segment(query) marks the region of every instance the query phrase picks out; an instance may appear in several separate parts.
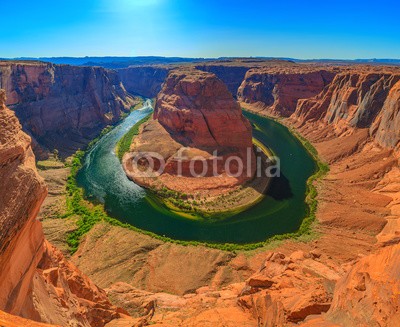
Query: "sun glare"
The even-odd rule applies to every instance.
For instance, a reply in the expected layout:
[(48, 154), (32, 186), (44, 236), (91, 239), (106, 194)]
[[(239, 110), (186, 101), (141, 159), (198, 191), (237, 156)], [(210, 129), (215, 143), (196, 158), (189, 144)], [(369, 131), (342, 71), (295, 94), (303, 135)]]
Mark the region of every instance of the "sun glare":
[(117, 1), (112, 1), (113, 5), (116, 3), (118, 3), (123, 7), (127, 9), (135, 7), (154, 6), (159, 4), (164, 0), (119, 0)]

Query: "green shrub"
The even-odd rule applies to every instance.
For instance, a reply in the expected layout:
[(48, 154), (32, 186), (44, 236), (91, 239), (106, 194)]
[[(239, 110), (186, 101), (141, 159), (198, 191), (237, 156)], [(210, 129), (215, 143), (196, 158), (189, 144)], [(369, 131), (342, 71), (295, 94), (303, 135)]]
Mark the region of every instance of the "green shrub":
[[(71, 172), (67, 180), (67, 203), (68, 213), (62, 216), (64, 218), (74, 215), (80, 216), (77, 222), (77, 229), (67, 236), (67, 241), (72, 254), (76, 251), (83, 236), (93, 228), (93, 226), (99, 222), (103, 221), (111, 225), (126, 228), (152, 237), (161, 241), (186, 246), (195, 246), (202, 245), (207, 247), (231, 252), (238, 251), (248, 251), (263, 247), (273, 242), (289, 239), (293, 239), (304, 240), (313, 235), (313, 225), (315, 221), (318, 204), (317, 198), (318, 192), (315, 183), (328, 173), (330, 167), (325, 163), (321, 162), (315, 149), (308, 141), (303, 138), (296, 132), (292, 130), (292, 132), (300, 141), (317, 163), (317, 171), (307, 180), (307, 190), (306, 201), (308, 208), (308, 214), (303, 220), (299, 230), (295, 232), (273, 236), (262, 242), (247, 244), (235, 244), (227, 243), (223, 244), (213, 243), (206, 243), (195, 241), (186, 241), (176, 240), (147, 231), (142, 230), (138, 228), (110, 217), (104, 210), (102, 205), (93, 205), (84, 199), (83, 194), (83, 190), (77, 185), (76, 178), (77, 174), (81, 168), (85, 152), (78, 150), (73, 157), (70, 164)], [(193, 210), (192, 205), (185, 201), (188, 198), (186, 193), (180, 194), (164, 187), (156, 191), (157, 195), (167, 198), (174, 205), (184, 210)], [(140, 125), (149, 119), (149, 116), (136, 123), (119, 143), (119, 157), (122, 158), (124, 149), (128, 151), (133, 137), (138, 133)], [(89, 149), (101, 138), (99, 137), (96, 142), (91, 142)], [(193, 205), (198, 205), (198, 201), (192, 201)], [(107, 129), (102, 135), (108, 133), (111, 129)]]
[(116, 154), (120, 161), (122, 161), (123, 155), (129, 151), (129, 150), (134, 136), (138, 135), (139, 131), (141, 125), (149, 120), (149, 119), (151, 115), (150, 113), (148, 116), (139, 121), (133, 126), (131, 128), (119, 141), (116, 148)]

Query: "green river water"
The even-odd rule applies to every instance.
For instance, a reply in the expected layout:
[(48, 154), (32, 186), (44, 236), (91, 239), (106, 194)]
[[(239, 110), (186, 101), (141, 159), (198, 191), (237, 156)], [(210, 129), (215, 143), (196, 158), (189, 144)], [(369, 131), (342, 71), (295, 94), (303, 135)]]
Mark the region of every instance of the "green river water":
[(272, 236), (296, 231), (307, 213), (307, 207), (305, 203), (306, 185), (307, 180), (317, 169), (316, 163), (296, 137), (292, 135), (288, 129), (275, 121), (246, 112), (245, 116), (253, 123), (253, 135), (260, 141), (274, 152), (280, 158), (281, 177), (274, 178), (267, 195), (262, 201), (245, 211), (219, 221), (192, 220), (179, 216), (160, 206), (154, 206), (148, 191), (128, 180), (114, 151), (117, 142), (135, 123), (149, 114), (152, 110), (149, 101), (143, 109), (132, 112), (123, 122), (102, 138), (87, 154), (84, 160), (84, 165), (77, 177), (78, 184), (85, 190), (86, 197), (90, 200), (102, 203), (110, 216), (141, 229), (174, 239), (198, 241), (217, 243), (232, 243), (243, 244), (263, 241)]

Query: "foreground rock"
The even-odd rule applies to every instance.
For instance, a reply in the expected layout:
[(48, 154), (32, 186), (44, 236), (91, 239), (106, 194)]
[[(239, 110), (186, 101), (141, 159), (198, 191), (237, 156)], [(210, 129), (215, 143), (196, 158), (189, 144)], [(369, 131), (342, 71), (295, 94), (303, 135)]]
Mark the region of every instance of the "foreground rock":
[[(234, 327), (238, 326), (249, 327), (256, 327), (257, 323), (248, 312), (242, 309), (237, 303), (237, 298), (243, 285), (241, 284), (233, 284), (221, 290), (216, 290), (210, 287), (205, 287), (183, 297), (164, 293), (152, 293), (139, 290), (123, 283), (119, 283), (114, 285), (107, 291), (112, 298), (122, 305), (137, 307), (140, 302), (142, 306), (137, 312), (131, 311), (132, 315), (138, 314), (142, 316), (145, 313), (151, 317), (150, 325), (155, 326), (172, 326), (208, 327), (221, 326)], [(110, 322), (110, 327), (117, 326)]]
[(30, 289), (36, 267), (41, 259), (44, 251), (43, 244), (44, 238), (40, 223), (35, 219), (41, 204), (47, 193), (46, 187), (36, 171), (34, 157), (30, 144), (30, 138), (21, 131), (21, 126), (13, 113), (5, 107), (5, 92), (0, 89), (0, 224), (0, 290), (0, 309), (16, 314), (21, 314), (28, 301)]
[(399, 304), (399, 259), (400, 244), (380, 248), (376, 253), (363, 258), (353, 265), (349, 272), (337, 282), (330, 310), (326, 314), (319, 317), (311, 317), (308, 321), (301, 325), (301, 327), (325, 326), (327, 327), (342, 326), (350, 327), (368, 326), (398, 326), (400, 323)]
[[(226, 87), (215, 75), (192, 69), (171, 71), (158, 96), (153, 119), (144, 125), (139, 135), (134, 138), (131, 148), (131, 152), (150, 157), (155, 166), (149, 171), (147, 166), (150, 160), (139, 161), (137, 166), (132, 160), (132, 154), (125, 155), (123, 162), (124, 168), (129, 178), (142, 185), (156, 190), (167, 189), (200, 197), (215, 196), (233, 191), (239, 186), (253, 179), (256, 168), (256, 163), (252, 140), (252, 129), (250, 123), (242, 114), (240, 106), (236, 103)], [(263, 190), (256, 190), (259, 197)]]
[[(41, 224), (36, 218), (47, 191), (43, 181), (36, 172), (35, 161), (30, 144), (30, 138), (21, 131), (21, 127), (13, 112), (5, 107), (5, 92), (0, 89), (0, 250), (0, 309), (8, 313), (41, 322), (46, 322), (64, 326), (103, 326), (108, 322), (123, 315), (124, 311), (116, 308), (109, 301), (104, 291), (100, 290), (83, 274), (76, 267), (65, 260), (62, 254), (45, 241)], [(0, 312), (0, 321), (2, 325), (8, 326), (28, 324), (22, 320), (17, 319)], [(7, 319), (4, 324), (1, 320)]]
[(251, 310), (255, 318), (264, 326), (284, 326), (290, 323), (297, 323), (304, 320), (307, 316), (318, 314), (328, 311), (332, 298), (333, 289), (336, 281), (340, 278), (340, 271), (318, 261), (319, 254), (313, 252), (306, 254), (300, 250), (287, 257), (281, 253), (270, 253), (262, 266), (258, 272), (247, 280), (246, 286), (243, 290), (239, 300), (239, 302), (243, 307)]
[(396, 326), (400, 325), (400, 314), (399, 310), (400, 304), (399, 292), (400, 288), (400, 245), (396, 244), (379, 250), (374, 254), (361, 259), (349, 272), (348, 274), (337, 283), (331, 308), (327, 315), (328, 319), (346, 326)]
[(5, 89), (8, 100), (6, 104), (16, 111), (18, 117), (25, 130), (33, 137), (35, 154), (46, 157), (46, 152), (58, 149), (61, 155), (70, 155), (78, 149), (83, 147), (99, 134), (103, 128), (120, 120), (122, 113), (128, 111), (135, 102), (133, 98), (128, 95), (115, 72), (96, 67), (77, 67), (36, 62), (19, 62), (8, 61), (0, 63), (0, 87)]
[(8, 314), (2, 311), (0, 311), (0, 325), (4, 327), (46, 327), (55, 326), (43, 323), (34, 322), (34, 321), (22, 318), (21, 317)]

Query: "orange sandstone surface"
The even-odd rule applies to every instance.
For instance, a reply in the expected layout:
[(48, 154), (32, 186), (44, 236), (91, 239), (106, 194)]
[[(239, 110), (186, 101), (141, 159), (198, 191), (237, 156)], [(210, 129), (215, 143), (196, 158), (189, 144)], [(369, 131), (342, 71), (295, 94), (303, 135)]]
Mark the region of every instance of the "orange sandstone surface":
[[(139, 257), (146, 262), (138, 271), (141, 275), (147, 271), (158, 279), (146, 278), (139, 280), (124, 278), (127, 284), (113, 284), (106, 290), (118, 305), (137, 307), (137, 303), (157, 302), (151, 321), (156, 325), (209, 326), (336, 326), (391, 326), (397, 324), (398, 310), (397, 289), (400, 284), (395, 274), (398, 263), (397, 253), (400, 188), (400, 172), (398, 166), (398, 140), (392, 136), (390, 143), (380, 141), (379, 134), (373, 127), (386, 121), (381, 134), (397, 125), (398, 98), (396, 68), (367, 67), (343, 67), (336, 70), (331, 82), (318, 92), (314, 90), (315, 97), (297, 100), (295, 107), (290, 109), (295, 114), (282, 122), (294, 127), (316, 147), (322, 159), (330, 164), (331, 171), (317, 186), (319, 193), (319, 205), (315, 230), (320, 236), (313, 241), (303, 242), (285, 241), (275, 246), (274, 250), (261, 249), (245, 255), (239, 253), (219, 263), (208, 261), (207, 265), (219, 267), (219, 275), (197, 275), (193, 272), (204, 264), (204, 256), (194, 252), (192, 248), (170, 245), (168, 251), (159, 245)], [(347, 104), (348, 84), (334, 82), (349, 74), (355, 82), (349, 86), (357, 96), (350, 112), (358, 118), (359, 123), (352, 126), (347, 114), (331, 122), (327, 117), (338, 108), (345, 110)], [(304, 120), (302, 114), (308, 114), (305, 103), (322, 103), (318, 117), (314, 119), (309, 115)], [(189, 281), (203, 280), (204, 287), (195, 289), (181, 288), (179, 292), (167, 286), (180, 287)], [(87, 242), (78, 260), (90, 265), (87, 259), (93, 251)], [(258, 104), (242, 104), (262, 114), (275, 113)], [(164, 254), (172, 252), (176, 254), (163, 261)], [(93, 235), (89, 239), (100, 245), (101, 241)], [(162, 292), (163, 288), (178, 295), (172, 296)], [(364, 86), (363, 80), (369, 80), (371, 73), (374, 78)], [(153, 290), (153, 292), (143, 292), (139, 288)], [(221, 276), (226, 276), (226, 281), (221, 283)], [(279, 89), (279, 78), (274, 87)], [(188, 277), (181, 272), (187, 269)], [(102, 273), (96, 270), (97, 279)], [(157, 287), (164, 280), (165, 285)], [(370, 114), (360, 114), (372, 110)]]
[[(161, 167), (161, 173), (152, 177), (148, 174), (140, 174), (142, 166), (139, 161), (137, 166), (133, 164), (129, 153), (124, 156), (123, 163), (124, 168), (129, 178), (144, 186), (159, 189), (163, 187), (177, 191), (192, 194), (199, 192), (221, 193), (229, 191), (253, 178), (256, 167), (256, 162), (252, 142), (252, 129), (250, 123), (242, 114), (240, 106), (233, 98), (224, 83), (213, 74), (193, 69), (178, 69), (170, 72), (157, 99), (153, 119), (142, 127), (140, 134), (134, 138), (130, 153), (138, 153), (142, 155), (149, 155), (155, 163), (154, 171)], [(237, 160), (229, 160), (233, 157), (238, 158), (244, 165), (240, 168)], [(160, 157), (154, 156), (153, 153), (157, 153)], [(203, 177), (196, 176), (204, 173)]]
[(36, 171), (34, 156), (31, 147), (30, 138), (22, 132), (21, 127), (13, 112), (5, 106), (5, 92), (0, 89), (0, 245), (0, 311), (0, 323), (5, 326), (41, 326), (33, 322), (29, 323), (11, 315), (17, 315), (35, 321), (49, 323), (62, 326), (102, 326), (114, 319), (125, 315), (125, 311), (114, 306), (110, 303), (104, 291), (95, 286), (91, 281), (72, 264), (65, 260), (62, 254), (45, 240), (41, 224), (36, 218), (47, 191), (45, 184)]
[[(56, 250), (44, 240), (40, 225), (35, 219), (39, 206), (46, 193), (43, 183), (35, 172), (28, 138), (21, 132), (17, 119), (2, 105), (0, 109), (0, 175), (6, 182), (1, 184), (0, 264), (7, 270), (1, 271), (0, 287), (8, 291), (0, 294), (1, 310), (32, 319), (67, 326), (69, 321), (86, 326), (145, 326), (301, 326), (305, 327), (362, 326), (399, 326), (399, 292), (400, 190), (399, 147), (399, 70), (391, 67), (357, 67), (321, 68), (333, 73), (332, 81), (283, 100), (288, 77), (270, 76), (260, 77), (261, 84), (271, 80), (277, 102), (243, 103), (248, 109), (264, 114), (293, 115), (281, 122), (295, 128), (315, 146), (322, 159), (330, 164), (330, 173), (318, 184), (317, 237), (310, 241), (302, 242), (289, 240), (247, 253), (230, 253), (206, 248), (163, 243), (145, 235), (103, 223), (97, 225), (86, 235), (72, 261), (105, 290), (105, 294)], [(159, 104), (166, 108), (165, 127), (159, 120), (157, 130), (167, 134), (167, 127), (182, 126), (184, 133), (170, 140), (180, 145), (187, 127), (174, 111), (175, 103), (183, 98), (166, 95)], [(28, 322), (0, 311), (0, 323), (6, 326), (24, 325)], [(294, 81), (297, 88), (313, 81), (296, 77)], [(211, 138), (197, 140), (188, 133), (187, 139), (202, 143)], [(261, 92), (268, 99), (271, 93), (267, 90)], [(18, 266), (9, 263), (17, 257)], [(134, 318), (126, 317), (124, 309)], [(297, 74), (295, 70), (284, 74)], [(189, 91), (196, 88), (190, 84)], [(51, 319), (45, 312), (51, 312)]]
[[(399, 70), (395, 68), (381, 67), (345, 67), (321, 93), (312, 98), (299, 100), (295, 112), (284, 123), (296, 127), (299, 132), (313, 143), (322, 158), (329, 163), (331, 169), (319, 187), (318, 229), (322, 237), (315, 241), (316, 260), (320, 261), (337, 272), (339, 278), (332, 285), (328, 307), (318, 309), (320, 313), (328, 311), (317, 318), (314, 311), (320, 304), (301, 309), (307, 310), (303, 326), (393, 326), (398, 324), (398, 310), (399, 306), (397, 292), (400, 283), (396, 273), (399, 262), (397, 255), (399, 209), (398, 209), (400, 172), (398, 167), (399, 161), (398, 148), (399, 142), (397, 126), (398, 122), (399, 95), (398, 90)], [(260, 311), (276, 310), (272, 316), (277, 320), (270, 322), (271, 316), (263, 318), (267, 326), (283, 326), (293, 319), (286, 308), (283, 311), (285, 318), (279, 322), (279, 311), (276, 307), (277, 302), (285, 308), (285, 296), (282, 300), (267, 302), (267, 307)], [(267, 295), (272, 297), (275, 291), (269, 285)], [(306, 291), (302, 291), (301, 300), (307, 299)], [(284, 281), (285, 273), (279, 275), (280, 281)], [(313, 292), (318, 291), (318, 287), (312, 287)], [(346, 235), (338, 235), (339, 229)], [(302, 287), (308, 284), (301, 282)], [(315, 272), (310, 275), (316, 277)], [(325, 255), (329, 256), (323, 261)]]

